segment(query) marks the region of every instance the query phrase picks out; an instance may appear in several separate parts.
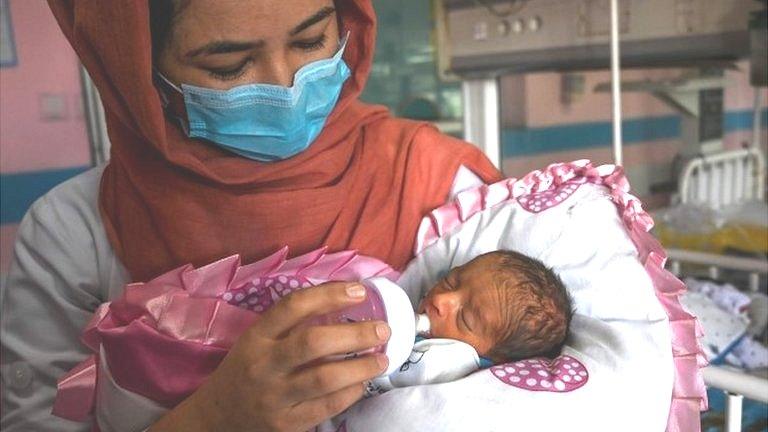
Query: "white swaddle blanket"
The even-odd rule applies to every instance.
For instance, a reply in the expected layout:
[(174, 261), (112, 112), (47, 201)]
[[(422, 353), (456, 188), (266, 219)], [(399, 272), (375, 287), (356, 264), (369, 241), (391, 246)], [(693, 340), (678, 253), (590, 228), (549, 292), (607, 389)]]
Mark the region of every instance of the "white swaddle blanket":
[(571, 293), (576, 311), (563, 355), (553, 361), (534, 359), (485, 368), (453, 382), (398, 388), (360, 402), (335, 419), (317, 427), (323, 431), (504, 431), (519, 430), (566, 431), (629, 431), (698, 430), (698, 410), (707, 404), (698, 367), (705, 364), (694, 336), (695, 320), (680, 309), (677, 294), (685, 287), (662, 269), (663, 260), (646, 230), (651, 227), (646, 215), (633, 202), (620, 171), (611, 166), (595, 169), (583, 161), (549, 167), (545, 173), (536, 172), (517, 182), (510, 180), (459, 194), (455, 202), (433, 212), (422, 224), (417, 254), (398, 281), (416, 305), (421, 295), (437, 281), (441, 273), (487, 252), (502, 249), (514, 250), (543, 261), (559, 275)]
[(481, 364), (479, 355), (471, 345), (454, 339), (434, 338), (417, 341), (414, 345), (407, 361), (397, 370), (390, 375), (378, 377), (367, 384), (366, 395), (371, 397), (396, 388), (450, 382), (464, 377), (480, 368)]

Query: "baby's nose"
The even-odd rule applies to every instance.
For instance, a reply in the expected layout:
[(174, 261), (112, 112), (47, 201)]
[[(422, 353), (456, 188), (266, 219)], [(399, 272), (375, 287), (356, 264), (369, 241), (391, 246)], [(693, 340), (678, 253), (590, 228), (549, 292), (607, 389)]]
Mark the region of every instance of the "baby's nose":
[(433, 304), (434, 304), (438, 312), (439, 316), (444, 317), (450, 315), (452, 311), (458, 307), (460, 303), (460, 299), (456, 292), (443, 292), (435, 295)]

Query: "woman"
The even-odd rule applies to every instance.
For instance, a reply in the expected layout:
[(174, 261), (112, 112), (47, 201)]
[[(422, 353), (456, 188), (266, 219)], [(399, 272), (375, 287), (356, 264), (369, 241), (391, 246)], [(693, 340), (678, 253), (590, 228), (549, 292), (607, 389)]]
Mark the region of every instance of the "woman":
[[(2, 353), (4, 374), (11, 383), (3, 387), (3, 430), (85, 430), (50, 416), (57, 378), (87, 355), (77, 337), (98, 304), (119, 296), (126, 282), (143, 281), (186, 263), (201, 265), (238, 252), (246, 263), (263, 258), (286, 244), (294, 256), (328, 245), (330, 251), (354, 249), (401, 269), (411, 257), (417, 226), (422, 216), (465, 185), (494, 181), (500, 175), (478, 150), (422, 124), (393, 119), (385, 109), (357, 101), (371, 67), (375, 35), (375, 17), (370, 0), (169, 0), (93, 2), (82, 0), (48, 0), (56, 18), (97, 85), (104, 103), (112, 149), (111, 162), (61, 185), (37, 201), (20, 226), (13, 265), (4, 295)], [(152, 425), (149, 430), (304, 430), (342, 411), (361, 396), (364, 382), (386, 367), (386, 359), (371, 357), (310, 367), (302, 366), (316, 358), (382, 344), (389, 330), (375, 322), (310, 330), (294, 328), (301, 320), (360, 300), (354, 284), (330, 283), (295, 294), (277, 305), (241, 337), (225, 359), (198, 390)]]

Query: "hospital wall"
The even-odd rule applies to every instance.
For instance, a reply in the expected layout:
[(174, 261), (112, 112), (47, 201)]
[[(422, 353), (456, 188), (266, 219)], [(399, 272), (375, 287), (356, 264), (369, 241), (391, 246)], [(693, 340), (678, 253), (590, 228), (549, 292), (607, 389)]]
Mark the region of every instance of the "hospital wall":
[[(595, 86), (610, 81), (609, 71), (576, 72), (583, 81), (583, 90), (574, 94), (566, 92), (563, 80), (569, 78), (560, 73), (540, 73), (505, 77), (501, 79), (502, 131), (502, 169), (507, 176), (519, 176), (550, 163), (580, 159), (589, 159), (596, 163), (613, 163), (611, 112), (611, 98), (609, 93), (595, 91)], [(622, 95), (624, 155), (624, 164), (635, 194), (643, 200), (646, 208), (653, 209), (669, 204), (673, 158), (682, 147), (681, 134), (681, 115), (649, 93), (625, 91)], [(737, 68), (725, 72), (723, 135), (724, 148), (739, 148), (752, 142), (754, 88), (749, 85), (749, 62), (738, 62)], [(679, 76), (682, 71), (672, 69), (622, 70), (622, 81), (661, 80)], [(766, 127), (768, 123), (768, 90), (761, 88), (762, 100), (760, 142), (764, 152), (768, 146)]]
[(56, 184), (87, 169), (90, 164), (90, 151), (83, 113), (78, 59), (59, 29), (45, 1), (9, 0), (15, 56), (15, 61), (0, 68), (0, 281), (7, 270), (11, 260), (12, 248), (19, 222), (31, 203)]
[[(85, 170), (90, 166), (90, 154), (83, 111), (77, 58), (60, 32), (44, 1), (9, 0), (17, 60), (14, 65), (0, 68), (0, 216), (0, 280), (7, 271), (18, 224), (31, 203), (56, 184)], [(577, 73), (583, 78), (583, 91), (578, 94), (564, 94), (562, 73), (539, 73), (502, 78), (502, 119), (503, 169), (508, 176), (519, 176), (553, 162), (587, 158), (599, 163), (611, 163), (610, 94), (593, 91), (596, 84), (609, 81), (608, 71)], [(647, 208), (655, 208), (668, 202), (669, 192), (651, 193), (652, 186), (671, 180), (671, 160), (680, 148), (680, 115), (652, 96), (644, 93), (623, 93), (625, 155), (625, 163), (636, 194), (643, 198)], [(740, 62), (737, 69), (726, 73), (724, 128), (726, 147), (738, 147), (751, 139), (753, 90), (748, 83), (748, 62)], [(623, 70), (623, 78), (629, 80), (669, 78), (678, 74), (679, 70)], [(378, 50), (377, 63), (392, 61), (391, 70), (402, 60), (385, 58), (388, 51), (393, 58), (400, 50)], [(374, 74), (369, 83), (372, 88), (385, 87), (375, 81), (393, 78)], [(765, 125), (768, 121), (768, 114), (764, 109), (761, 116), (763, 124), (762, 143), (766, 147)], [(764, 105), (768, 97), (762, 88)], [(414, 91), (418, 86), (406, 86)], [(425, 17), (425, 26), (431, 25)]]

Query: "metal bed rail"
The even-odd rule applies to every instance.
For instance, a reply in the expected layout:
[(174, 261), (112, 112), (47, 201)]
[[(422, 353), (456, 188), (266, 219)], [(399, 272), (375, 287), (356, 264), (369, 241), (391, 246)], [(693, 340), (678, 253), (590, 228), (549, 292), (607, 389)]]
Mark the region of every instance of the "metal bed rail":
[(766, 174), (765, 161), (761, 151), (753, 146), (752, 148), (720, 152), (712, 155), (702, 155), (688, 162), (685, 167), (680, 178), (680, 198), (682, 203), (708, 204), (714, 208), (718, 208), (731, 204), (754, 200), (759, 201), (764, 199), (765, 189), (764, 181)]
[(707, 266), (709, 275), (712, 279), (718, 279), (721, 269), (726, 269), (746, 272), (749, 276), (749, 287), (751, 291), (759, 290), (760, 274), (768, 274), (768, 260), (762, 259), (720, 255), (702, 252), (678, 249), (667, 249), (667, 253), (669, 257), (668, 265), (672, 273), (676, 275), (681, 275), (681, 262)]
[[(744, 373), (736, 369), (723, 366), (708, 366), (702, 370), (706, 386), (722, 390), (726, 394), (725, 432), (734, 432), (741, 431), (742, 408), (743, 396), (764, 403), (768, 403), (768, 379), (761, 378)], [(699, 264), (708, 267), (710, 276), (717, 277), (721, 269), (741, 271), (747, 272), (750, 276), (750, 290), (759, 290), (760, 275), (768, 274), (768, 260), (727, 256), (676, 249), (667, 249), (668, 259), (668, 266), (673, 273), (679, 276), (681, 269), (681, 263)]]

